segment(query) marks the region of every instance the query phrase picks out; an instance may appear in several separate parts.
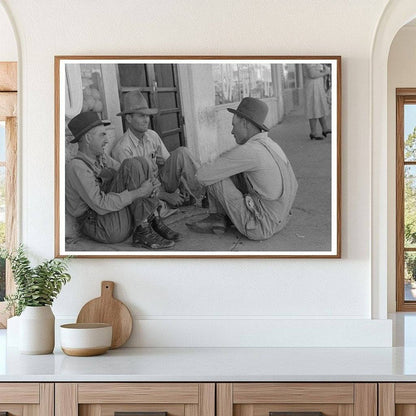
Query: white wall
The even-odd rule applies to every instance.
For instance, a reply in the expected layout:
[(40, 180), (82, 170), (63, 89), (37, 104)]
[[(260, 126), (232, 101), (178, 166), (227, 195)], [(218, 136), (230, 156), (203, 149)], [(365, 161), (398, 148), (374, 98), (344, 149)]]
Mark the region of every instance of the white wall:
[(387, 154), (388, 154), (387, 164), (388, 172), (388, 211), (389, 215), (388, 240), (388, 306), (389, 312), (395, 312), (396, 275), (395, 249), (396, 250), (395, 239), (396, 228), (395, 226), (396, 220), (395, 195), (396, 189), (395, 185), (396, 175), (396, 88), (416, 88), (416, 25), (414, 26), (405, 26), (397, 33), (391, 45), (388, 63), (388, 130), (387, 134), (388, 140)]
[(17, 47), (16, 40), (10, 20), (4, 8), (0, 6), (0, 61), (18, 61), (18, 52)]
[[(58, 318), (72, 320), (85, 302), (99, 293), (99, 282), (104, 279), (117, 281), (117, 294), (130, 308), (137, 321), (133, 345), (388, 345), (391, 339), (391, 328), (387, 320), (371, 320), (372, 283), (370, 249), (371, 229), (370, 225), (371, 199), (370, 68), (372, 38), (387, 0), (315, 0), (238, 0), (201, 2), (185, 0), (162, 0), (157, 2), (100, 0), (40, 0), (33, 2), (22, 0), (1, 0), (10, 10), (21, 38), (22, 66), (20, 85), (22, 94), (21, 117), (21, 239), (36, 257), (52, 257), (54, 252), (54, 86), (53, 55), (202, 55), (229, 54), (264, 55), (342, 55), (342, 123), (342, 259), (199, 260), (195, 259), (74, 259), (71, 266), (72, 280), (55, 303), (54, 310)], [(384, 318), (385, 310), (374, 316)]]

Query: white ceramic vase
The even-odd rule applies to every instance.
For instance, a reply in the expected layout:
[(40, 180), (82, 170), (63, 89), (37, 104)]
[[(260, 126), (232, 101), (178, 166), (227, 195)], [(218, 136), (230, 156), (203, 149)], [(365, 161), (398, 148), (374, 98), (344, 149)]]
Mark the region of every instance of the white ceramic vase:
[(15, 316), (7, 319), (7, 332), (6, 334), (7, 336), (7, 346), (10, 347), (18, 347), (19, 343), (19, 324), (20, 316)]
[(47, 354), (52, 353), (54, 348), (55, 336), (54, 332), (55, 328), (55, 318), (50, 306), (27, 306), (25, 308), (20, 316), (19, 323), (19, 352), (23, 354)]

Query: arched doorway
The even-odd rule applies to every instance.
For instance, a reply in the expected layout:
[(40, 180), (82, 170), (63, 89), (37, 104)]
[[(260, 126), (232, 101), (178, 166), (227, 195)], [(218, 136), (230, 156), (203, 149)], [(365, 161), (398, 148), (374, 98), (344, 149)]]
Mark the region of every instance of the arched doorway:
[(388, 135), (388, 93), (387, 89), (388, 77), (388, 58), (391, 44), (396, 34), (400, 28), (416, 17), (416, 5), (414, 0), (392, 0), (387, 5), (380, 19), (374, 39), (371, 57), (371, 137), (372, 149), (371, 170), (372, 180), (371, 193), (371, 227), (372, 231), (371, 242), (372, 274), (372, 319), (387, 319), (387, 302), (389, 269), (394, 253), (389, 252), (389, 230), (388, 225), (394, 213), (388, 206), (389, 196), (389, 164), (388, 143), (391, 139)]

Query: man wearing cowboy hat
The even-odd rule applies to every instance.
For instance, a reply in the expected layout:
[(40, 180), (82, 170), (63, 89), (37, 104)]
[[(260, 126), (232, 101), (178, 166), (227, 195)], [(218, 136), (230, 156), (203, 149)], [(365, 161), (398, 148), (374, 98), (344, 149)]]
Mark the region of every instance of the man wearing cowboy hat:
[(151, 249), (164, 249), (172, 247), (181, 236), (166, 226), (159, 217), (155, 215), (159, 202), (157, 195), (160, 184), (152, 175), (148, 163), (142, 158), (135, 158), (127, 160), (120, 164), (103, 152), (108, 142), (105, 127), (110, 122), (102, 121), (96, 112), (89, 111), (79, 114), (68, 123), (68, 127), (74, 137), (71, 143), (78, 143), (78, 154), (67, 164), (65, 179), (66, 183), (65, 202), (66, 212), (77, 220), (81, 231), (85, 236), (102, 243), (120, 243), (133, 234), (132, 244), (136, 247), (143, 247)]
[(252, 240), (262, 240), (270, 237), (281, 230), (287, 223), (297, 190), (297, 182), (290, 163), (283, 151), (278, 145), (267, 136), (268, 129), (264, 124), (268, 111), (267, 104), (256, 98), (247, 97), (242, 100), (237, 109), (227, 108), (229, 112), (233, 113), (232, 130), (237, 146), (226, 152), (213, 162), (200, 168), (197, 173), (197, 177), (207, 188), (210, 211), (210, 215), (200, 221), (187, 224), (190, 229), (196, 232), (222, 234), (226, 231), (226, 215), (243, 235)]
[(177, 148), (171, 153), (167, 150), (159, 135), (154, 131), (148, 128), (150, 116), (158, 113), (158, 109), (148, 107), (146, 100), (139, 90), (133, 90), (124, 95), (123, 111), (117, 114), (124, 117), (129, 128), (112, 149), (112, 156), (120, 162), (131, 157), (143, 157), (149, 162), (154, 176), (160, 180), (162, 187), (158, 197), (172, 206), (179, 206), (184, 202), (183, 197), (178, 191), (181, 182), (186, 190), (198, 200), (203, 194), (203, 189), (196, 179), (196, 164), (188, 149), (184, 147)]

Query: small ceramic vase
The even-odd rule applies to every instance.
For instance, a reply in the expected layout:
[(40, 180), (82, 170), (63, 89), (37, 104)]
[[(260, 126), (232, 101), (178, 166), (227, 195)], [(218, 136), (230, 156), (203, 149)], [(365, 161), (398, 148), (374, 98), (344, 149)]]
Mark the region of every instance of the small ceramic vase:
[(17, 348), (19, 344), (19, 324), (20, 316), (15, 316), (7, 319), (7, 331), (6, 336), (7, 334), (7, 346), (10, 347), (15, 347)]
[(27, 306), (25, 308), (20, 316), (19, 323), (19, 352), (23, 354), (48, 354), (53, 352), (54, 348), (55, 336), (54, 332), (55, 326), (55, 318), (50, 306)]

